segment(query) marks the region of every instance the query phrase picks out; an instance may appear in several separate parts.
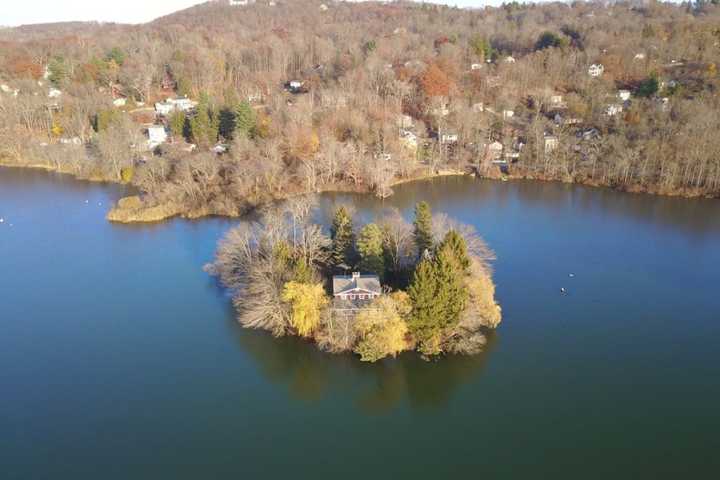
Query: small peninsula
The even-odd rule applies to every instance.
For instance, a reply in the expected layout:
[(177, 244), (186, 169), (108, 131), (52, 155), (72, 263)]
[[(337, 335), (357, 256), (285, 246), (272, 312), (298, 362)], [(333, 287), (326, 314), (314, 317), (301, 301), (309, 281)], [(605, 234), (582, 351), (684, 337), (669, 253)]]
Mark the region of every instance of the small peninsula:
[(426, 201), (416, 204), (413, 224), (408, 223), (397, 210), (389, 210), (373, 222), (356, 229), (351, 208), (341, 205), (334, 210), (329, 236), (312, 219), (315, 206), (313, 197), (294, 197), (265, 210), (260, 221), (244, 223), (229, 231), (219, 244), (215, 261), (205, 268), (231, 290), (239, 321), (244, 327), (266, 330), (276, 336), (295, 335), (314, 341), (320, 349), (333, 353), (354, 352), (364, 361), (373, 362), (413, 349), (427, 357), (448, 353), (472, 354), (482, 352), (487, 337), (501, 322), (501, 308), (496, 302), (491, 265), (494, 254), (474, 229), (442, 214), (434, 215)]

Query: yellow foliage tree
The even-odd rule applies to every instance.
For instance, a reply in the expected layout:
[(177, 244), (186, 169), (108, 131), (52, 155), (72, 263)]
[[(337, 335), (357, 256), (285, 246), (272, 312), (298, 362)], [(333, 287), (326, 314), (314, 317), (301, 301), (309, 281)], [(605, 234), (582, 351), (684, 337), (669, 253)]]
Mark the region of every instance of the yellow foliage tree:
[(298, 331), (299, 335), (306, 337), (310, 336), (315, 330), (319, 324), (322, 310), (328, 302), (324, 289), (321, 283), (315, 284), (309, 284), (296, 282), (292, 281), (285, 284), (283, 289), (282, 300), (291, 305), (292, 309), (290, 321), (291, 325)]
[(407, 338), (408, 328), (402, 317), (411, 311), (409, 299), (404, 292), (379, 298), (368, 307), (357, 314), (355, 327), (360, 339), (354, 350), (360, 355), (362, 361), (374, 362), (388, 356), (394, 356), (408, 348)]

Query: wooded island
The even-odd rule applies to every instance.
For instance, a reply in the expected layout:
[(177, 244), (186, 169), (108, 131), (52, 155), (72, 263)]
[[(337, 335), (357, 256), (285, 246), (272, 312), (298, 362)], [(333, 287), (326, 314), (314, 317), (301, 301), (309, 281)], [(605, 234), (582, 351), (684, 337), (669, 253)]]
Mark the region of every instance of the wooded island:
[(373, 223), (368, 223), (356, 231), (350, 209), (342, 205), (335, 210), (328, 237), (319, 225), (311, 222), (313, 201), (305, 197), (293, 199), (267, 210), (259, 222), (241, 225), (231, 230), (220, 243), (215, 262), (206, 267), (233, 291), (233, 299), (241, 324), (246, 327), (266, 330), (277, 336), (296, 335), (315, 341), (321, 349), (336, 353), (353, 351), (364, 361), (375, 361), (408, 350), (416, 350), (426, 356), (448, 353), (479, 353), (483, 348), (488, 334), (501, 322), (500, 308), (495, 301), (490, 262), (495, 256), (472, 228), (440, 215), (432, 216), (430, 206), (424, 202), (416, 204), (414, 223), (408, 224), (396, 209), (388, 212)]

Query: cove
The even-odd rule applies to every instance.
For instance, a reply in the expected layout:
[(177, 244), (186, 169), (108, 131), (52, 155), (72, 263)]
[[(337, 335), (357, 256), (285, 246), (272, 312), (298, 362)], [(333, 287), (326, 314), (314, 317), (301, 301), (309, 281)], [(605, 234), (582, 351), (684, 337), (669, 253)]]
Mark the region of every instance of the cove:
[(177, 219), (153, 225), (114, 225), (103, 219), (111, 204), (125, 193), (122, 187), (81, 182), (44, 172), (0, 169), (0, 315), (0, 454), (3, 479), (76, 478), (138, 479), (257, 478), (445, 478), (456, 475), (495, 478), (659, 478), (710, 477), (720, 466), (714, 447), (720, 423), (720, 349), (720, 204), (715, 200), (666, 198), (552, 183), (478, 181), (467, 178), (446, 178), (397, 186), (395, 195), (383, 201), (364, 195), (324, 194), (318, 217), (323, 220), (336, 202), (354, 203), (358, 215), (368, 220), (390, 206), (409, 216), (416, 201), (427, 200), (436, 213), (443, 212), (475, 227), (497, 253), (494, 277), (504, 320), (483, 355), (424, 362), (412, 354), (367, 366), (354, 357), (325, 355), (297, 338), (279, 339), (238, 327), (228, 296), (201, 268), (212, 258), (218, 238), (239, 221), (216, 218), (193, 221)]

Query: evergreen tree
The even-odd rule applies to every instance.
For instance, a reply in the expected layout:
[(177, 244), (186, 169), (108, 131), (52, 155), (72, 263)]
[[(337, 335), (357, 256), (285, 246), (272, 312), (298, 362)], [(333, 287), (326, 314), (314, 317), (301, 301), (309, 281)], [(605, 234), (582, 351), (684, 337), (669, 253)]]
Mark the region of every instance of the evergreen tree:
[(235, 131), (238, 135), (242, 135), (246, 137), (250, 137), (253, 135), (257, 121), (256, 113), (247, 101), (242, 101), (237, 107), (235, 113)]
[(469, 294), (464, 282), (465, 273), (456, 257), (452, 243), (439, 248), (435, 258), (423, 258), (418, 265), (408, 292), (412, 305), (412, 310), (408, 324), (409, 329), (419, 343), (419, 347), (422, 352), (428, 354), (437, 354), (440, 350), (440, 346), (444, 332), (458, 323), (461, 315), (467, 304)]
[(219, 129), (219, 122), (218, 115), (214, 115), (211, 108), (208, 96), (204, 93), (200, 99), (195, 116), (190, 121), (190, 129), (191, 135), (195, 143), (205, 146), (212, 145), (217, 141)]
[(361, 230), (357, 240), (357, 248), (360, 258), (360, 269), (364, 272), (370, 272), (378, 274), (382, 278), (384, 277), (385, 263), (383, 253), (383, 236), (382, 231), (379, 226), (374, 223), (370, 223)]
[(355, 259), (355, 248), (354, 250), (355, 238), (353, 227), (352, 218), (345, 207), (341, 207), (336, 210), (331, 227), (331, 238), (332, 242), (331, 263), (334, 270), (339, 271), (347, 270), (353, 268)]
[(449, 230), (438, 248), (438, 251), (445, 249), (449, 250), (449, 251), (455, 259), (462, 273), (467, 272), (470, 266), (470, 258), (467, 251), (467, 245), (465, 239), (455, 230)]
[(432, 220), (430, 205), (424, 201), (417, 204), (415, 208), (414, 235), (419, 257), (422, 257), (425, 253), (425, 251), (431, 251), (433, 247)]
[(170, 130), (173, 136), (179, 139), (183, 137), (185, 132), (186, 116), (185, 112), (181, 110), (173, 112), (169, 119), (169, 124)]
[(434, 343), (433, 339), (439, 337), (440, 331), (440, 325), (439, 320), (442, 315), (442, 306), (437, 300), (437, 290), (438, 284), (435, 271), (435, 267), (432, 260), (427, 258), (420, 261), (414, 273), (412, 281), (408, 291), (412, 306), (412, 310), (408, 320), (408, 329), (420, 345), (420, 349), (426, 353), (435, 353), (433, 348), (428, 348)]

